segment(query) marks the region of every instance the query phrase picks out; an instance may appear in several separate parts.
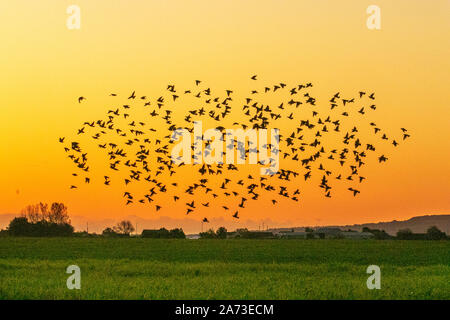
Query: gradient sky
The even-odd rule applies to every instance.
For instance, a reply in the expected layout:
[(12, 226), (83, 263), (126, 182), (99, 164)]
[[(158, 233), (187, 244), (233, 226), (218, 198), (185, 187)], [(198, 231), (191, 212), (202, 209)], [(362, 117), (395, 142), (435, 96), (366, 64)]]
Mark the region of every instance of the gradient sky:
[[(244, 218), (290, 221), (296, 224), (340, 224), (408, 218), (415, 215), (450, 213), (450, 93), (449, 89), (450, 55), (450, 2), (445, 0), (425, 1), (299, 1), (262, 0), (248, 1), (198, 1), (175, 0), (141, 1), (110, 0), (36, 1), (15, 0), (0, 2), (0, 37), (2, 41), (0, 59), (0, 213), (16, 213), (30, 203), (61, 201), (68, 205), (70, 214), (96, 218), (118, 218), (129, 215), (151, 218), (160, 215), (182, 218), (185, 213), (184, 207), (165, 207), (160, 212), (141, 206), (124, 207), (121, 187), (104, 188), (102, 184), (94, 184), (74, 192), (69, 189), (72, 168), (56, 138), (73, 135), (84, 121), (102, 118), (111, 105), (108, 95), (112, 91), (125, 96), (134, 90), (140, 95), (156, 97), (171, 83), (183, 87), (192, 86), (193, 79), (201, 79), (213, 88), (248, 91), (251, 84), (248, 78), (255, 73), (265, 83), (287, 82), (292, 84), (312, 82), (319, 103), (338, 91), (355, 96), (360, 89), (376, 92), (378, 110), (374, 120), (389, 132), (407, 127), (413, 138), (391, 153), (387, 164), (366, 166), (364, 175), (368, 178), (357, 198), (345, 191), (326, 200), (316, 187), (305, 187), (301, 202), (282, 201), (278, 207), (270, 206), (268, 198), (249, 205), (241, 214)], [(381, 7), (381, 30), (368, 30), (366, 9), (371, 3)], [(72, 3), (81, 7), (81, 30), (68, 30), (66, 9)], [(81, 94), (89, 99), (79, 105), (77, 99)], [(208, 212), (212, 216), (223, 216), (223, 212)]]

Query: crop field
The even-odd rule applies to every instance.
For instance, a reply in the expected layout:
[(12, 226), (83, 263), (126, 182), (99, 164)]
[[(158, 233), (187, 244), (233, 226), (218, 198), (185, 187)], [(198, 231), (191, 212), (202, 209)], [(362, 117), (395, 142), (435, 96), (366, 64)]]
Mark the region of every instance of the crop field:
[[(126, 239), (86, 238), (0, 238), (0, 299), (265, 299), (450, 299), (450, 241), (300, 240), (181, 240), (132, 238)], [(70, 265), (78, 265), (81, 271), (81, 289), (69, 290), (66, 285), (67, 275), (66, 268)], [(368, 276), (366, 270), (369, 265), (378, 265), (381, 270), (381, 288), (369, 290), (366, 284)]]

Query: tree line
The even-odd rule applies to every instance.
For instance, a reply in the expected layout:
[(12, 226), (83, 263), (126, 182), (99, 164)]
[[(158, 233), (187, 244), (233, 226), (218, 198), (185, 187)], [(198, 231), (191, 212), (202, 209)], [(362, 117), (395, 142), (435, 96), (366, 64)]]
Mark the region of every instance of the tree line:
[(56, 202), (50, 205), (41, 202), (41, 203), (34, 205), (29, 205), (21, 211), (21, 216), (12, 219), (6, 231), (8, 235), (15, 236), (38, 236), (42, 237), (51, 236), (69, 236), (74, 233), (74, 229), (69, 218), (67, 206), (62, 203)]
[[(6, 230), (1, 230), (0, 235), (8, 236), (39, 237), (90, 236), (117, 237), (130, 237), (135, 230), (133, 224), (128, 220), (119, 221), (115, 226), (105, 228), (101, 235), (91, 234), (87, 232), (75, 232), (70, 220), (67, 207), (64, 203), (55, 202), (50, 205), (42, 202), (34, 205), (28, 205), (21, 211), (21, 215), (12, 219), (9, 224)], [(426, 233), (414, 233), (409, 229), (405, 229), (399, 230), (395, 236), (391, 236), (383, 230), (373, 229), (364, 227), (362, 231), (372, 233), (377, 240), (397, 239), (402, 240), (441, 240), (450, 239), (445, 232), (440, 230), (435, 226), (429, 227)], [(182, 228), (177, 228), (170, 230), (161, 227), (159, 230), (143, 230), (141, 237), (146, 238), (162, 238), (185, 239), (186, 236)], [(255, 239), (262, 238), (275, 238), (271, 232), (266, 232), (250, 231), (246, 229), (239, 229), (233, 233), (234, 237), (241, 238)], [(225, 227), (220, 227), (215, 231), (212, 229), (200, 233), (198, 238), (205, 239), (224, 239), (229, 238), (230, 234)], [(312, 234), (313, 230), (310, 228), (305, 228), (306, 234)]]
[(388, 234), (383, 230), (376, 229), (372, 229), (365, 227), (361, 230), (364, 232), (368, 232), (373, 234), (375, 239), (382, 240), (392, 239), (405, 240), (441, 240), (450, 239), (445, 232), (441, 231), (438, 227), (432, 226), (427, 229), (426, 233), (414, 233), (410, 228), (400, 229), (396, 234), (396, 236), (392, 236)]
[[(26, 206), (21, 212), (20, 216), (12, 219), (9, 224), (6, 230), (0, 230), (0, 236), (42, 237), (58, 237), (73, 236), (77, 237), (90, 236), (117, 237), (130, 237), (135, 230), (133, 224), (128, 220), (119, 221), (115, 226), (105, 228), (101, 235), (94, 234), (90, 234), (86, 231), (80, 232), (75, 232), (68, 214), (68, 209), (66, 205), (62, 203), (56, 202), (49, 204), (40, 202), (40, 203)], [(180, 228), (169, 230), (162, 228), (158, 230), (144, 230), (141, 236), (152, 238), (173, 238), (182, 239), (186, 238), (184, 231)]]

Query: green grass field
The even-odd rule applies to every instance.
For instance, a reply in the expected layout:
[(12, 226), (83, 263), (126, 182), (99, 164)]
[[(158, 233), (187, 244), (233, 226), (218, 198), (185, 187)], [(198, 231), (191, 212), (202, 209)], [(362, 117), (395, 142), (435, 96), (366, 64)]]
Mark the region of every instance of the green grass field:
[[(183, 240), (75, 238), (0, 238), (0, 299), (7, 299), (450, 299), (450, 241), (373, 241), (329, 240)], [(81, 290), (69, 290), (66, 286), (66, 267), (73, 264), (81, 267)], [(366, 267), (373, 264), (381, 267), (381, 290), (368, 290), (366, 284)]]

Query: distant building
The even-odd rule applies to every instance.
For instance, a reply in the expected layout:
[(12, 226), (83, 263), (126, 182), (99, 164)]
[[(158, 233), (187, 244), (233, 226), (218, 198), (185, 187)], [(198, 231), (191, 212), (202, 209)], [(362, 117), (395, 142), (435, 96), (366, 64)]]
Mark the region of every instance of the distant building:
[(323, 227), (321, 228), (315, 229), (313, 233), (316, 234), (317, 234), (321, 237), (328, 238), (337, 238), (342, 232), (343, 231), (339, 228), (333, 227)]
[(200, 237), (200, 235), (198, 234), (188, 234), (187, 236), (186, 234), (186, 239), (195, 240), (199, 239)]
[(341, 234), (347, 239), (373, 239), (375, 235), (369, 232), (362, 232), (352, 231), (348, 231), (346, 232), (342, 232)]

